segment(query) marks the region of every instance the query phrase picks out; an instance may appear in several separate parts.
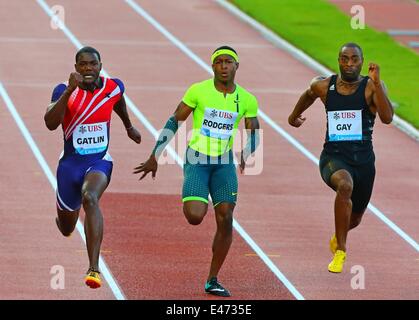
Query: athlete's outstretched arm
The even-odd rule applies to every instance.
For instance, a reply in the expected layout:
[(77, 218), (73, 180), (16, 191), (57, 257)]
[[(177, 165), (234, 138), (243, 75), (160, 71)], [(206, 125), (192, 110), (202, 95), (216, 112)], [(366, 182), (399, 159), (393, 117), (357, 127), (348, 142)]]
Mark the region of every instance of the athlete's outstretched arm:
[(239, 167), (240, 173), (244, 173), (246, 161), (250, 155), (254, 153), (258, 146), (260, 141), (259, 137), (259, 133), (260, 125), (257, 117), (252, 117), (250, 118), (245, 118), (245, 127), (247, 134), (247, 140), (246, 145), (243, 149), (241, 153), (241, 158)]
[(141, 135), (139, 131), (133, 126), (130, 120), (129, 115), (127, 111), (125, 99), (123, 95), (122, 95), (121, 99), (115, 104), (113, 110), (115, 111), (122, 121), (124, 125), (127, 132), (127, 134), (130, 138), (131, 139), (138, 144), (142, 143), (141, 142)]
[(55, 130), (63, 121), (68, 101), (72, 93), (83, 80), (82, 76), (76, 72), (71, 73), (69, 78), (68, 85), (58, 100), (54, 102), (49, 105), (46, 112), (44, 116), (44, 120), (46, 125), (49, 130)]
[(374, 85), (373, 102), (377, 109), (377, 111), (382, 122), (386, 124), (390, 124), (393, 118), (394, 112), (392, 105), (389, 99), (388, 100), (386, 89), (384, 83), (380, 79), (380, 69), (378, 65), (374, 63), (369, 63), (369, 77), (372, 81)]
[(138, 166), (134, 168), (134, 174), (143, 172), (143, 174), (140, 178), (141, 181), (149, 172), (152, 172), (152, 177), (154, 180), (156, 173), (158, 167), (157, 160), (163, 151), (166, 146), (171, 140), (177, 131), (179, 127), (179, 121), (185, 121), (194, 109), (188, 106), (182, 101), (179, 104), (173, 115), (168, 119), (165, 126), (159, 136), (150, 156), (148, 160)]
[(299, 127), (303, 124), (306, 119), (305, 117), (302, 117), (302, 113), (309, 108), (320, 95), (319, 93), (320, 87), (320, 82), (325, 79), (322, 77), (317, 77), (312, 80), (309, 88), (305, 91), (303, 93), (300, 97), (292, 112), (288, 118), (288, 123), (292, 126)]

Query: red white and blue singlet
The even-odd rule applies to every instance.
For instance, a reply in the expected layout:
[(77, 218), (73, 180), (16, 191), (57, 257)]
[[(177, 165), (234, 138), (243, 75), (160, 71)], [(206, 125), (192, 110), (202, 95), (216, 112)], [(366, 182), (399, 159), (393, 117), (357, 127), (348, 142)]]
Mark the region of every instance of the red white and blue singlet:
[[(113, 166), (112, 159), (108, 153), (110, 126), (113, 107), (121, 98), (124, 92), (124, 84), (118, 79), (101, 77), (103, 87), (97, 88), (92, 92), (77, 87), (70, 96), (62, 125), (64, 144), (64, 150), (57, 169), (57, 206), (61, 209), (72, 211), (80, 209), (81, 203), (81, 189), (85, 176), (88, 172), (97, 171), (103, 172), (110, 180)], [(61, 97), (67, 86), (66, 84), (59, 84), (54, 89), (51, 101), (55, 102)]]

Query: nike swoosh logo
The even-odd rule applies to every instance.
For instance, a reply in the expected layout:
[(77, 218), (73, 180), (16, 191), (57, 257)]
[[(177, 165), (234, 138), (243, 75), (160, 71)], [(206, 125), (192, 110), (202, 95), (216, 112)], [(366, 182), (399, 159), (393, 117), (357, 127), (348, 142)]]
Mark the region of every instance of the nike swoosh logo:
[(233, 196), (238, 194), (236, 193), (232, 193)]
[(225, 290), (226, 289), (221, 289), (216, 288), (208, 290), (211, 291), (217, 291), (224, 292)]

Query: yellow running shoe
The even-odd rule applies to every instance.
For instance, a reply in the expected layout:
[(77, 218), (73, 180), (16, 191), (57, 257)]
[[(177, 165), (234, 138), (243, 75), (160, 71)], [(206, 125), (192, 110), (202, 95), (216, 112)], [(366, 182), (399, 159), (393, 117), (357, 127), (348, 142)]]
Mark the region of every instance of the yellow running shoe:
[(338, 244), (337, 243), (337, 239), (335, 234), (333, 234), (332, 239), (331, 237), (329, 245), (330, 249), (330, 252), (331, 250), (332, 254), (335, 254), (337, 249)]
[(346, 252), (345, 252), (341, 250), (336, 250), (336, 252), (333, 259), (328, 266), (328, 268), (329, 272), (336, 273), (341, 273), (343, 268), (344, 263), (346, 258)]
[(86, 285), (93, 289), (95, 289), (101, 287), (101, 282), (100, 273), (101, 272), (90, 269), (89, 269), (85, 278), (85, 281)]

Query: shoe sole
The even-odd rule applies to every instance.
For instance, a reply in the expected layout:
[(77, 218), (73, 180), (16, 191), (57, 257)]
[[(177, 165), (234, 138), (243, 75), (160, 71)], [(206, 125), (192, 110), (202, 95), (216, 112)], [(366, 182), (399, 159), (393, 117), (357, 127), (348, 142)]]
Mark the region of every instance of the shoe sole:
[(209, 294), (222, 297), (231, 297), (231, 294), (227, 293), (215, 292), (216, 291), (212, 292), (210, 291), (204, 291), (208, 294)]
[(337, 273), (335, 274), (340, 273), (343, 271), (333, 271), (328, 269), (329, 272), (332, 273)]
[(101, 282), (98, 282), (97, 279), (91, 278), (92, 277), (87, 277), (85, 280), (85, 284), (91, 288), (94, 289), (100, 288), (101, 286)]

